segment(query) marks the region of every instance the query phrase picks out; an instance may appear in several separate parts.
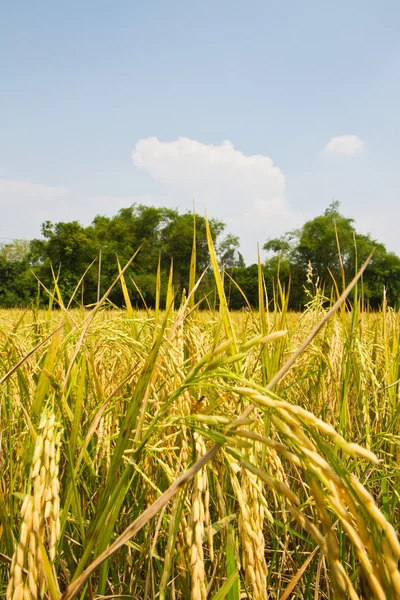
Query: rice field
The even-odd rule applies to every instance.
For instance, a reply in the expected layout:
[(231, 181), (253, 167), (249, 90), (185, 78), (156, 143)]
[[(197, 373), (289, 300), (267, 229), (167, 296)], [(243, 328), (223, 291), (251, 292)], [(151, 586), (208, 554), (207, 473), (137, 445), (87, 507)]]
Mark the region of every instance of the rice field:
[[(215, 271), (220, 310), (199, 310), (193, 303), (193, 291), (174, 311), (171, 292), (167, 299), (168, 311), (138, 311), (127, 302), (126, 310), (111, 309), (105, 296), (93, 310), (64, 307), (56, 289), (48, 310), (0, 310), (0, 597), (14, 600), (37, 599), (105, 598), (214, 600), (316, 598), (400, 598), (399, 498), (400, 314), (384, 306), (379, 314), (361, 310), (357, 295), (335, 307), (325, 301), (317, 288), (303, 314), (288, 313), (282, 289), (270, 305), (264, 297), (260, 275), (260, 311), (230, 312), (225, 302), (219, 274)], [(117, 283), (128, 293), (122, 270)]]

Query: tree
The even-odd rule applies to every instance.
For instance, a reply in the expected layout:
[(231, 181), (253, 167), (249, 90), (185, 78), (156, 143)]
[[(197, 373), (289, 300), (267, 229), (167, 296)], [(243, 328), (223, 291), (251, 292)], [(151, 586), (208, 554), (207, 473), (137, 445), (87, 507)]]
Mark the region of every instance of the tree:
[(228, 234), (225, 238), (219, 245), (217, 252), (220, 260), (221, 265), (225, 268), (236, 267), (244, 267), (245, 263), (242, 255), (238, 250), (240, 242), (239, 241), (239, 237), (231, 234)]
[[(247, 267), (239, 264), (227, 269), (224, 281), (225, 291), (229, 306), (232, 310), (239, 310), (247, 306), (246, 300), (253, 307), (258, 307), (258, 265), (254, 264)], [(241, 292), (245, 295), (245, 299)]]
[[(58, 284), (64, 301), (68, 301), (81, 277), (88, 266), (97, 256), (96, 244), (91, 233), (90, 229), (84, 227), (76, 221), (53, 224), (47, 220), (42, 226), (42, 232), (44, 239), (34, 239), (30, 245), (30, 259), (32, 266), (36, 267), (35, 271), (42, 282), (51, 289), (53, 284), (53, 271), (55, 275), (59, 272)], [(91, 281), (93, 289), (93, 273)], [(91, 279), (89, 275), (87, 282)]]
[(14, 257), (9, 260), (0, 253), (0, 306), (5, 308), (14, 307), (23, 307), (28, 305), (35, 296), (37, 291), (37, 283), (35, 278), (30, 269), (30, 265), (26, 256), (20, 259)]
[(4, 244), (0, 244), (0, 256), (9, 261), (21, 261), (25, 259), (29, 255), (30, 241), (23, 239), (16, 239), (11, 242)]
[[(68, 300), (84, 272), (92, 261), (96, 261), (85, 277), (83, 293), (84, 304), (91, 304), (96, 301), (99, 270), (97, 261), (101, 250), (101, 267), (100, 288), (103, 293), (114, 280), (118, 270), (116, 257), (123, 266), (138, 249), (139, 251), (127, 275), (133, 277), (148, 305), (154, 305), (158, 262), (161, 258), (162, 299), (165, 299), (168, 275), (172, 258), (174, 269), (174, 286), (178, 298), (184, 288), (188, 289), (190, 264), (193, 242), (194, 216), (190, 213), (180, 214), (177, 210), (135, 204), (130, 207), (122, 209), (113, 217), (96, 216), (89, 227), (84, 227), (76, 221), (54, 224), (47, 221), (42, 226), (43, 239), (31, 241), (29, 258), (39, 278), (51, 289), (53, 277), (52, 269), (59, 274), (58, 282), (64, 301)], [(238, 238), (229, 234), (220, 244), (219, 239), (226, 226), (223, 222), (210, 218), (210, 228), (217, 250), (227, 261), (237, 254)], [(196, 263), (198, 276), (206, 268), (209, 260), (205, 217), (196, 216)], [(124, 302), (121, 286), (114, 286), (109, 298), (115, 305), (122, 306)], [(140, 295), (133, 292), (133, 301), (141, 302)], [(206, 279), (202, 288), (204, 294), (208, 289)]]
[(266, 270), (270, 277), (276, 277), (279, 271), (281, 279), (285, 282), (291, 281), (291, 308), (300, 308), (306, 300), (304, 289), (308, 264), (312, 265), (313, 273), (328, 296), (335, 289), (334, 280), (340, 289), (344, 280), (348, 282), (354, 275), (358, 268), (375, 247), (375, 252), (363, 279), (365, 298), (374, 309), (382, 303), (384, 287), (386, 288), (390, 304), (400, 303), (400, 258), (392, 253), (388, 253), (384, 245), (377, 242), (367, 235), (357, 233), (354, 226), (354, 219), (343, 216), (339, 210), (340, 202), (332, 202), (323, 214), (305, 223), (301, 229), (289, 232), (280, 238), (270, 240), (264, 245), (264, 249), (275, 254), (266, 261)]

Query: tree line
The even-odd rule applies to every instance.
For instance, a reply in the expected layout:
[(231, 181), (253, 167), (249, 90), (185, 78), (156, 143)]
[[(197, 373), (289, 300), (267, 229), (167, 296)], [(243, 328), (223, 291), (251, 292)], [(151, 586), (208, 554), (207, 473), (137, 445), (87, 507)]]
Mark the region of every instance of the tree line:
[[(55, 279), (64, 301), (70, 298), (82, 277), (86, 273), (76, 295), (76, 301), (87, 306), (93, 305), (109, 286), (118, 272), (116, 256), (122, 266), (139, 249), (134, 261), (128, 272), (128, 282), (133, 305), (153, 307), (155, 302), (157, 269), (161, 272), (161, 300), (165, 301), (168, 277), (172, 261), (175, 296), (179, 298), (188, 286), (193, 241), (194, 217), (191, 213), (180, 214), (177, 210), (137, 205), (121, 209), (114, 217), (96, 216), (91, 225), (85, 227), (77, 221), (53, 223), (48, 221), (42, 224), (42, 238), (29, 241), (18, 240), (0, 246), (0, 307), (46, 306), (50, 298), (44, 289), (53, 290)], [(309, 299), (309, 286), (318, 286), (328, 299), (339, 292), (374, 248), (374, 255), (362, 281), (363, 301), (374, 310), (382, 304), (384, 291), (389, 304), (397, 307), (400, 303), (400, 258), (368, 235), (356, 232), (353, 219), (341, 215), (339, 203), (333, 201), (323, 214), (305, 223), (303, 227), (278, 238), (268, 240), (263, 247), (268, 254), (263, 266), (266, 291), (269, 299), (287, 295), (289, 309), (301, 310)], [(218, 219), (210, 219), (210, 227), (219, 262), (225, 273), (224, 282), (231, 309), (239, 309), (247, 304), (256, 308), (258, 304), (258, 264), (246, 265), (239, 250), (239, 237), (226, 233), (226, 225)], [(196, 264), (197, 276), (201, 274), (209, 263), (205, 218), (196, 215)], [(204, 307), (214, 306), (213, 281), (212, 273), (203, 278), (197, 298), (205, 297)], [(121, 286), (115, 286), (108, 298), (115, 306), (124, 306), (124, 300)]]
[[(181, 214), (176, 210), (135, 204), (128, 208), (123, 208), (114, 217), (96, 216), (91, 225), (85, 227), (77, 221), (53, 223), (46, 221), (41, 228), (42, 238), (26, 242), (18, 240), (0, 247), (0, 307), (25, 306), (34, 301), (45, 306), (49, 295), (43, 292), (44, 287), (52, 291), (55, 279), (64, 301), (70, 298), (83, 275), (87, 271), (75, 300), (88, 306), (95, 303), (99, 292), (104, 293), (118, 274), (117, 258), (122, 266), (139, 250), (127, 275), (136, 282), (130, 286), (132, 293), (132, 302), (143, 305), (154, 306), (158, 264), (160, 261), (161, 281), (166, 283), (172, 260), (175, 291), (180, 295), (188, 284), (194, 229), (194, 215), (189, 213)], [(225, 224), (217, 219), (210, 219), (209, 223), (220, 261), (228, 267), (235, 265), (244, 266), (243, 258), (238, 251), (239, 239), (230, 234), (224, 236)], [(206, 234), (206, 222), (204, 217), (195, 216), (196, 232), (197, 274), (201, 273), (208, 265), (209, 258)], [(124, 303), (121, 286), (115, 286), (109, 297), (110, 302), (119, 307)], [(167, 285), (162, 285), (161, 296), (165, 298)]]

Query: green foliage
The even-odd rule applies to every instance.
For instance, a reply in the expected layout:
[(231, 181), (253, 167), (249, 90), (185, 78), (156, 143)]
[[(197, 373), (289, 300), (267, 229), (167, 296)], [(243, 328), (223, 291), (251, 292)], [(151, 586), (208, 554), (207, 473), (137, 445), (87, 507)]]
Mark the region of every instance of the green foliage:
[[(98, 285), (102, 294), (108, 288), (118, 272), (117, 256), (122, 265), (140, 248), (136, 258), (125, 278), (133, 306), (143, 307), (143, 300), (149, 308), (155, 306), (157, 264), (160, 256), (160, 305), (165, 306), (171, 259), (174, 265), (172, 286), (177, 299), (206, 268), (210, 264), (205, 217), (196, 216), (195, 255), (193, 249), (194, 214), (188, 213), (181, 214), (173, 209), (135, 204), (122, 209), (112, 217), (97, 215), (90, 226), (85, 227), (77, 221), (53, 223), (46, 221), (42, 226), (42, 238), (30, 241), (18, 240), (0, 246), (0, 307), (25, 306), (37, 298), (37, 277), (48, 290), (54, 290), (56, 277), (59, 292), (64, 301), (68, 302), (85, 271), (89, 268), (75, 297), (77, 302), (90, 306), (97, 301)], [(265, 285), (268, 299), (284, 297), (290, 289), (289, 308), (302, 311), (308, 299), (305, 287), (310, 263), (314, 279), (327, 297), (338, 293), (351, 278), (374, 247), (374, 256), (362, 280), (363, 302), (374, 309), (382, 305), (385, 290), (388, 305), (400, 305), (400, 259), (371, 237), (356, 232), (353, 219), (340, 214), (339, 202), (333, 202), (323, 214), (305, 223), (301, 229), (289, 232), (280, 238), (270, 239), (263, 247), (270, 254), (264, 265)], [(258, 269), (257, 264), (246, 266), (239, 250), (239, 238), (231, 233), (223, 237), (225, 223), (212, 218), (209, 223), (219, 269), (224, 269), (224, 291), (230, 308), (236, 310), (248, 305), (256, 308), (258, 304)], [(205, 296), (209, 306), (215, 306), (214, 278), (211, 270), (203, 279), (196, 293), (196, 302)], [(114, 286), (108, 300), (114, 305), (123, 307), (126, 303), (122, 286)], [(45, 307), (49, 301), (47, 292), (42, 291), (38, 304)], [(195, 269), (190, 265), (195, 256)], [(140, 293), (135, 288), (130, 278), (134, 280)]]
[[(225, 279), (225, 290), (229, 305), (232, 310), (239, 310), (243, 308), (247, 305), (246, 300), (250, 305), (254, 307), (258, 306), (258, 267), (256, 263), (247, 267), (239, 267), (239, 266), (227, 269), (227, 276)], [(246, 299), (242, 296), (245, 295)]]
[(35, 278), (29, 271), (29, 263), (28, 259), (29, 249), (29, 242), (25, 240), (14, 240), (13, 242), (0, 245), (0, 306), (5, 307), (23, 306), (27, 305), (36, 292)]
[(0, 244), (0, 256), (8, 261), (21, 261), (28, 257), (30, 244), (28, 240), (20, 239), (16, 239), (9, 243), (4, 244)]
[(400, 258), (386, 250), (385, 246), (377, 242), (369, 236), (356, 232), (353, 219), (345, 217), (339, 212), (339, 202), (332, 202), (323, 214), (305, 223), (301, 229), (289, 232), (280, 238), (268, 240), (263, 249), (275, 253), (266, 262), (266, 279), (270, 284), (278, 279), (291, 287), (290, 308), (301, 309), (307, 300), (304, 288), (310, 263), (313, 275), (328, 296), (336, 290), (334, 281), (339, 288), (353, 277), (357, 269), (375, 247), (374, 255), (363, 279), (364, 300), (373, 308), (378, 308), (382, 303), (385, 289), (390, 304), (398, 305), (400, 301)]
[[(84, 272), (93, 263), (84, 279), (81, 290), (75, 298), (88, 306), (96, 302), (100, 274), (100, 292), (105, 292), (118, 272), (117, 256), (122, 265), (140, 248), (139, 252), (128, 274), (136, 283), (147, 305), (151, 307), (155, 305), (156, 273), (159, 256), (161, 257), (161, 302), (165, 304), (171, 260), (174, 261), (173, 286), (177, 299), (189, 288), (190, 266), (193, 247), (194, 216), (190, 213), (180, 214), (177, 210), (136, 205), (127, 208), (123, 208), (114, 217), (96, 216), (90, 226), (84, 227), (78, 221), (54, 223), (47, 221), (42, 225), (42, 239), (35, 239), (30, 242), (18, 241), (0, 247), (0, 307), (25, 305), (36, 296), (37, 287), (34, 275), (51, 291), (54, 287), (54, 276), (62, 297), (66, 302), (71, 297)], [(238, 238), (231, 235), (219, 242), (226, 225), (220, 220), (210, 219), (210, 229), (219, 260), (232, 263), (239, 244)], [(196, 216), (196, 272), (192, 274), (197, 278), (209, 263), (205, 218)], [(122, 286), (116, 286), (108, 297), (112, 304), (122, 307), (125, 303)], [(132, 303), (142, 306), (143, 300), (130, 284)], [(210, 278), (204, 280), (201, 293), (207, 294), (212, 283)], [(47, 293), (43, 293), (41, 302), (44, 306), (48, 301)], [(102, 264), (99, 270), (100, 255)]]
[(37, 290), (37, 284), (35, 279), (29, 268), (27, 257), (20, 260), (8, 260), (0, 254), (0, 306), (7, 308), (12, 307), (26, 306), (35, 297)]

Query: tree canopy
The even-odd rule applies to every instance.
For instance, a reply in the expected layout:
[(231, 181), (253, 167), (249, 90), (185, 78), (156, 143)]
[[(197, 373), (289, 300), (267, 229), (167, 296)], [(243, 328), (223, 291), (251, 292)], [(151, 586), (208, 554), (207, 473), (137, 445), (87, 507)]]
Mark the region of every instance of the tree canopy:
[[(47, 220), (42, 226), (42, 238), (30, 241), (18, 240), (0, 246), (0, 307), (25, 306), (34, 300), (44, 304), (49, 300), (38, 282), (42, 282), (48, 289), (53, 289), (55, 276), (64, 301), (69, 299), (82, 276), (88, 270), (76, 300), (88, 306), (96, 302), (98, 289), (103, 293), (118, 274), (117, 257), (123, 266), (135, 252), (140, 249), (128, 272), (132, 302), (142, 306), (142, 297), (148, 306), (154, 306), (157, 268), (160, 260), (162, 286), (160, 299), (165, 300), (168, 276), (172, 260), (174, 289), (177, 297), (188, 287), (190, 263), (193, 243), (194, 217), (191, 213), (180, 214), (177, 210), (136, 204), (120, 210), (114, 217), (96, 216), (91, 224), (85, 227), (77, 221), (52, 223)], [(308, 299), (306, 290), (307, 276), (312, 268), (313, 278), (328, 296), (337, 293), (352, 277), (374, 247), (373, 257), (363, 277), (362, 287), (365, 303), (375, 310), (381, 305), (385, 289), (388, 303), (394, 306), (400, 306), (400, 259), (368, 235), (357, 233), (354, 220), (341, 214), (339, 202), (332, 202), (321, 215), (305, 223), (300, 229), (289, 232), (279, 238), (268, 240), (263, 247), (269, 254), (263, 266), (268, 297), (272, 299), (278, 281), (286, 291), (290, 288), (289, 305), (291, 309), (302, 310)], [(242, 292), (251, 306), (258, 307), (258, 265), (246, 266), (239, 250), (239, 238), (231, 233), (225, 235), (225, 223), (211, 218), (210, 226), (220, 264), (226, 272), (224, 279), (227, 296), (232, 309), (240, 309), (246, 304)], [(196, 256), (197, 276), (209, 265), (205, 217), (196, 216)], [(117, 306), (125, 305), (121, 286), (115, 286), (109, 300)], [(200, 292), (206, 296), (214, 287), (212, 275), (204, 278)], [(130, 278), (134, 280), (142, 295), (137, 292)]]
[(290, 305), (294, 308), (301, 308), (306, 300), (305, 285), (308, 270), (311, 266), (314, 277), (318, 279), (320, 285), (328, 296), (334, 289), (341, 289), (342, 285), (352, 279), (358, 269), (374, 249), (371, 261), (364, 275), (362, 284), (365, 300), (373, 309), (382, 304), (384, 289), (391, 304), (400, 304), (400, 258), (393, 253), (387, 252), (385, 246), (367, 235), (358, 233), (354, 226), (354, 219), (341, 215), (339, 202), (332, 202), (323, 214), (305, 223), (302, 228), (287, 233), (280, 238), (270, 240), (263, 246), (271, 255), (265, 263), (267, 280), (272, 280), (278, 276), (287, 285), (291, 285)]
[[(37, 292), (35, 276), (48, 288), (52, 288), (54, 276), (58, 276), (58, 284), (63, 298), (68, 299), (72, 294), (78, 282), (90, 264), (94, 263), (85, 276), (82, 292), (78, 299), (89, 305), (96, 301), (100, 273), (100, 288), (103, 293), (114, 279), (118, 271), (116, 257), (124, 265), (136, 251), (140, 249), (129, 271), (147, 304), (154, 305), (157, 267), (160, 258), (163, 285), (161, 294), (166, 295), (166, 283), (172, 259), (176, 295), (181, 294), (183, 289), (188, 287), (190, 261), (193, 243), (194, 217), (191, 213), (180, 214), (177, 210), (135, 204), (128, 208), (123, 208), (114, 217), (96, 216), (90, 226), (85, 227), (77, 221), (53, 223), (46, 221), (42, 226), (42, 238), (31, 240), (24, 255), (19, 251), (21, 244), (16, 244), (14, 249), (4, 248), (4, 259), (7, 264), (2, 267), (2, 255), (0, 251), (0, 303), (4, 306), (26, 304), (28, 298), (32, 298)], [(210, 219), (210, 229), (219, 254), (232, 265), (236, 264), (234, 257), (236, 252), (238, 262), (243, 261), (238, 252), (239, 239), (230, 234), (222, 238), (226, 226), (222, 221)], [(205, 269), (209, 261), (205, 217), (196, 216), (196, 254), (198, 275)], [(25, 292), (14, 290), (10, 296), (7, 283), (12, 273), (18, 269), (29, 278), (30, 285)], [(115, 286), (109, 299), (118, 306), (123, 305), (123, 294), (120, 286)], [(140, 296), (133, 291), (133, 301), (141, 302)], [(101, 252), (101, 272), (98, 266)]]

